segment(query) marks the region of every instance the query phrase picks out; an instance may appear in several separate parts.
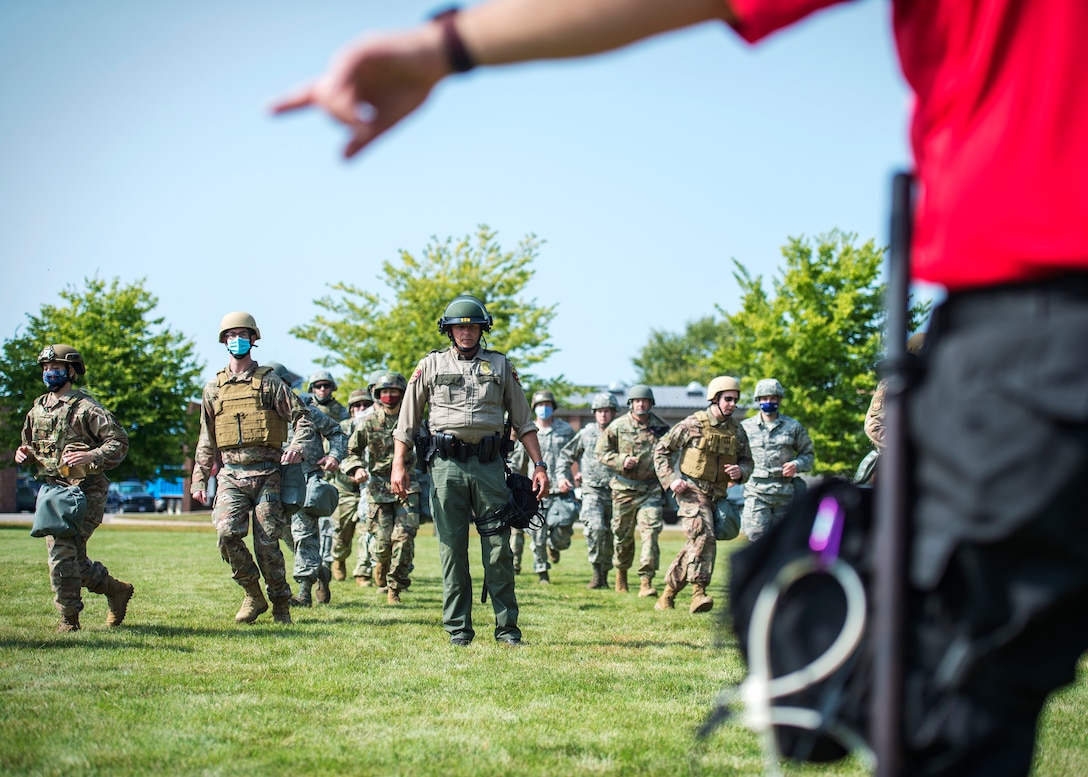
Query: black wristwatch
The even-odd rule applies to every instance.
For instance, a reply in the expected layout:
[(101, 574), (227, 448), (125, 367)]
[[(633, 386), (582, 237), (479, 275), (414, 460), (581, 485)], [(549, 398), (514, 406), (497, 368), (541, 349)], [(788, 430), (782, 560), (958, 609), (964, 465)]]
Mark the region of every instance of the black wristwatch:
[(542, 461), (538, 461), (534, 462), (534, 467), (536, 467), (541, 468), (545, 470), (546, 473), (547, 469), (547, 465), (546, 462)]

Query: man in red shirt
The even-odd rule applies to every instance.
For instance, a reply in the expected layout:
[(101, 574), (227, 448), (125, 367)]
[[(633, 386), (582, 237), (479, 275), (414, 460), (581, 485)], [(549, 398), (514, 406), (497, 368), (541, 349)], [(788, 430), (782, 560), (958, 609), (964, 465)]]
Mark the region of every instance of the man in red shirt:
[[(893, 0), (894, 26), (903, 71), (915, 95), (912, 138), (919, 189), (914, 228), (914, 278), (946, 286), (949, 296), (934, 314), (927, 341), (925, 377), (910, 399), (911, 439), (915, 457), (911, 600), (913, 604), (905, 695), (906, 774), (921, 775), (1026, 775), (1030, 769), (1037, 717), (1049, 691), (1073, 680), (1077, 658), (1088, 646), (1088, 531), (1078, 491), (1088, 462), (1088, 178), (1088, 60), (1078, 49), (1088, 37), (1088, 1), (1070, 0)], [(408, 31), (366, 39), (344, 49), (321, 78), (275, 106), (277, 112), (320, 106), (351, 132), (344, 154), (351, 157), (419, 106), (440, 79), (476, 66), (581, 56), (610, 50), (661, 32), (717, 19), (725, 21), (751, 44), (839, 0), (495, 0)]]

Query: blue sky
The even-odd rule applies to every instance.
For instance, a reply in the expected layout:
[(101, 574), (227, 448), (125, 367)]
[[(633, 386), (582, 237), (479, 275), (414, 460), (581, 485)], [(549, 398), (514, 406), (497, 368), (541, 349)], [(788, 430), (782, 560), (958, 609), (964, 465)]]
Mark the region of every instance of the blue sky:
[(303, 3), (281, 0), (166, 3), (36, 0), (0, 4), (0, 274), (0, 338), (9, 339), (43, 303), (59, 303), (58, 291), (92, 276), (146, 282), (169, 326), (195, 341), (209, 379), (227, 360), (215, 337), (221, 315), (236, 308), (253, 312), (263, 332), (257, 359), (282, 361), (299, 373), (313, 369), (319, 350), (286, 334), (292, 325), (311, 320), (328, 284), (343, 280), (379, 291), (379, 266), (403, 249), (418, 254), (432, 237), (463, 236), (488, 223), (507, 249), (531, 232), (545, 240), (529, 294), (543, 304), (559, 304), (551, 335), (560, 352), (537, 370), (585, 385), (635, 377), (632, 360), (653, 329), (679, 332), (687, 321), (738, 304), (732, 257), (769, 281), (777, 271), (786, 238), (841, 229), (886, 243), (889, 176), (907, 163), (908, 95), (894, 59), (888, 3), (872, 0), (832, 8), (752, 48), (720, 24), (677, 33), (594, 60), (495, 69), (447, 80), (418, 114), (351, 163), (341, 160), (342, 132), (317, 113), (272, 119), (266, 109), (273, 99), (322, 71), (333, 50), (364, 31), (410, 26), (439, 5), (405, 0)]

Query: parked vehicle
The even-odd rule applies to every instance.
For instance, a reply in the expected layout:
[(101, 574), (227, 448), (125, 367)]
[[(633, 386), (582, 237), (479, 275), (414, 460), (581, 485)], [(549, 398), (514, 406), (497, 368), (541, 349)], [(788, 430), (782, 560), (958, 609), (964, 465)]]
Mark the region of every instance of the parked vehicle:
[(16, 507), (16, 512), (33, 512), (36, 507), (37, 492), (41, 484), (32, 478), (27, 476), (17, 476)]
[(184, 483), (181, 477), (170, 479), (159, 477), (153, 481), (149, 482), (148, 489), (154, 498), (156, 512), (165, 513), (180, 513), (184, 490)]
[(142, 481), (123, 481), (118, 483), (110, 483), (107, 495), (106, 511), (114, 513), (123, 512), (155, 512), (156, 507), (154, 498)]

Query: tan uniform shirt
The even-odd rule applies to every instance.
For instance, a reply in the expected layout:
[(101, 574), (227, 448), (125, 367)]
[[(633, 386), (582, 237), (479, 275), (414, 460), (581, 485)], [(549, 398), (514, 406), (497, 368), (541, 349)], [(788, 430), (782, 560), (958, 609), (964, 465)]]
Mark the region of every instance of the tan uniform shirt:
[(502, 353), (480, 348), (474, 358), (462, 359), (452, 347), (439, 351), (433, 351), (420, 361), (408, 382), (394, 438), (409, 446), (414, 445), (414, 436), (422, 422), (425, 407), (430, 404), (429, 420), (431, 431), (450, 433), (466, 443), (475, 443), (486, 437), (502, 433), (506, 412), (510, 413), (512, 427), (519, 438), (529, 431), (537, 431), (531, 411), (514, 367)]

